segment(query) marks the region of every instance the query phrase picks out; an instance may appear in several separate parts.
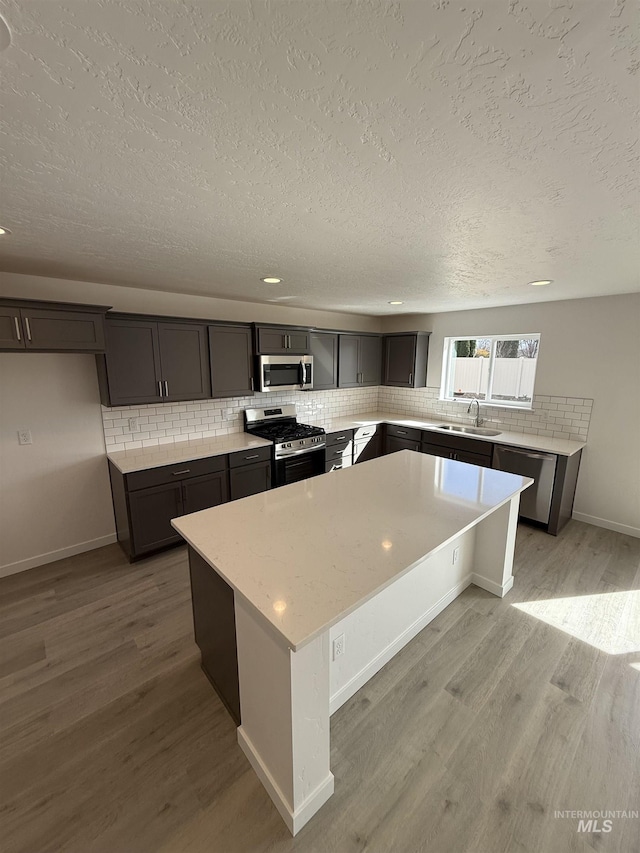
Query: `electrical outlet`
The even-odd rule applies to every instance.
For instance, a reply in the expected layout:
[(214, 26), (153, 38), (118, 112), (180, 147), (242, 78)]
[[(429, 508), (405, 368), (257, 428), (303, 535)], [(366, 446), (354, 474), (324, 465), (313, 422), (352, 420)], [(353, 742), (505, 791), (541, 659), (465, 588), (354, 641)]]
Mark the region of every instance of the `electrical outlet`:
[(138, 432), (139, 430), (138, 417), (129, 417), (128, 422), (129, 432)]
[(452, 564), (455, 565), (458, 561), (459, 557), (460, 547), (458, 546), (453, 550), (452, 557)]
[(335, 660), (339, 657), (343, 655), (345, 650), (345, 635), (341, 634), (333, 640), (333, 660)]
[(18, 430), (18, 441), (20, 445), (32, 445), (32, 437), (31, 433), (29, 429)]

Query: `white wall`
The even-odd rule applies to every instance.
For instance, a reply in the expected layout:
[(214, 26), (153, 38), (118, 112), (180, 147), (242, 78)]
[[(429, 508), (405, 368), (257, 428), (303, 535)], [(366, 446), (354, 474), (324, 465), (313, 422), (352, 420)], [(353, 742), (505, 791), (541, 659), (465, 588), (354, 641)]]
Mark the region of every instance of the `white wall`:
[[(0, 358), (0, 577), (114, 541), (115, 533), (94, 356), (90, 355), (2, 352)], [(18, 429), (31, 429), (33, 445), (19, 446), (17, 436)]]
[(0, 272), (0, 296), (7, 297), (93, 304), (109, 306), (117, 311), (243, 322), (260, 322), (362, 331), (380, 331), (380, 319), (359, 315), (290, 307), (282, 304), (262, 304), (131, 288), (121, 286)]
[(409, 315), (384, 319), (384, 331), (396, 331), (414, 329), (431, 331), (427, 385), (440, 386), (444, 337), (448, 336), (540, 332), (541, 340), (535, 391), (539, 395), (592, 398), (594, 402), (586, 447), (583, 455), (574, 509), (574, 517), (634, 535), (640, 534), (640, 315), (640, 293), (614, 296), (425, 315)]

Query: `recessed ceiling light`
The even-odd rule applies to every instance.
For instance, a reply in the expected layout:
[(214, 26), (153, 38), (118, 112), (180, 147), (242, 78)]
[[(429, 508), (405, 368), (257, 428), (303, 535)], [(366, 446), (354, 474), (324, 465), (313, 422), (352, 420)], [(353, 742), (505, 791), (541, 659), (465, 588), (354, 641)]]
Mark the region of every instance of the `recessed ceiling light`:
[(548, 285), (552, 283), (552, 280), (539, 280), (537, 281), (528, 282), (530, 286), (544, 286)]
[(389, 303), (387, 304), (394, 305), (400, 305), (405, 304), (401, 301), (389, 301)]
[(267, 284), (277, 284), (281, 283), (282, 279), (277, 277), (265, 277), (261, 279), (261, 281)]
[(0, 236), (4, 235), (11, 234), (11, 231), (9, 229), (2, 226), (0, 226)]

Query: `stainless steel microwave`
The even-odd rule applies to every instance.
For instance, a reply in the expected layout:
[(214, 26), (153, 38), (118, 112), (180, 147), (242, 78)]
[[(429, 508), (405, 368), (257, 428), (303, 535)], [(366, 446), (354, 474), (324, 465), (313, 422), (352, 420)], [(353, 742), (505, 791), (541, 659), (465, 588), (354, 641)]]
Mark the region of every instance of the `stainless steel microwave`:
[(264, 355), (258, 357), (259, 372), (258, 370), (259, 390), (263, 392), (289, 390), (313, 390), (313, 355)]

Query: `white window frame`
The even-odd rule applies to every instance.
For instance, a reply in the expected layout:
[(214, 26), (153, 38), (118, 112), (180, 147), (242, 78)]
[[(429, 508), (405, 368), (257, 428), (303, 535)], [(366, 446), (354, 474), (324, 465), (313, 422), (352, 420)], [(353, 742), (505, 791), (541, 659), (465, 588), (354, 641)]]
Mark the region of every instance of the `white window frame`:
[[(499, 341), (533, 339), (538, 340), (538, 354), (536, 358), (536, 374), (537, 372), (537, 358), (539, 357), (541, 333), (523, 333), (519, 334), (468, 334), (444, 338), (444, 344), (440, 393), (439, 400), (449, 402), (457, 402), (469, 406), (470, 398), (461, 398), (447, 393), (447, 389), (452, 387), (452, 375), (454, 367), (454, 360), (452, 353), (456, 341), (476, 340), (480, 339), (490, 341), (491, 345), (488, 374), (486, 399), (480, 401), (482, 406), (507, 408), (512, 409), (529, 411), (533, 410), (533, 391), (531, 403), (525, 403), (520, 401), (496, 400), (492, 399), (492, 391), (495, 360), (495, 343)], [(534, 388), (535, 386), (535, 373), (534, 375)]]

